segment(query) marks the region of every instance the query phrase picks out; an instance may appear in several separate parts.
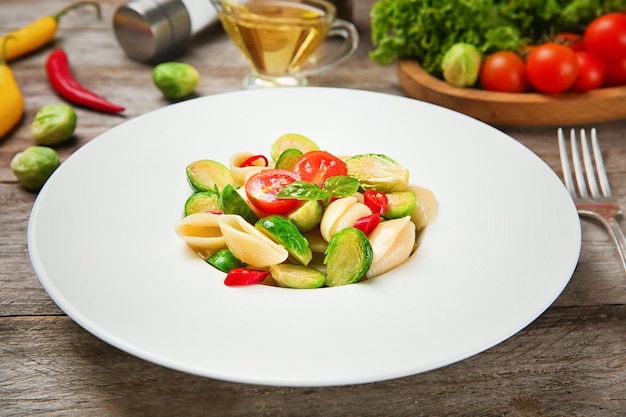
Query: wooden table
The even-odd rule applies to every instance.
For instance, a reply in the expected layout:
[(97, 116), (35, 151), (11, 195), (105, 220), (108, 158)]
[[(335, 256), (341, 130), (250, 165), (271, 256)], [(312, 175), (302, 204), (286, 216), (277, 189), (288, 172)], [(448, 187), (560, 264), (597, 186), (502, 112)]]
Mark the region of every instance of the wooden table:
[[(43, 67), (49, 48), (10, 64), (25, 96), (26, 114), (18, 128), (0, 141), (0, 416), (46, 415), (109, 416), (211, 416), (431, 416), (438, 415), (510, 416), (614, 416), (626, 414), (626, 276), (610, 239), (597, 223), (582, 221), (583, 243), (579, 265), (565, 291), (543, 315), (518, 334), (483, 353), (438, 370), (396, 380), (353, 386), (317, 388), (284, 388), (246, 385), (202, 378), (163, 368), (115, 349), (79, 327), (58, 308), (43, 289), (31, 267), (26, 242), (27, 221), (36, 195), (20, 188), (8, 166), (13, 155), (33, 143), (28, 127), (39, 106), (60, 101), (48, 84)], [(102, 21), (97, 21), (89, 8), (74, 11), (63, 18), (58, 36), (69, 55), (76, 77), (114, 102), (123, 103), (128, 109), (123, 118), (77, 108), (79, 121), (75, 140), (57, 148), (63, 160), (85, 143), (119, 123), (168, 104), (151, 82), (151, 67), (126, 58), (112, 34), (111, 15), (121, 0), (104, 0)], [(180, 58), (200, 69), (201, 81), (196, 93), (201, 96), (239, 90), (247, 66), (217, 25), (201, 34)], [(346, 87), (404, 95), (398, 84), (395, 65), (381, 66), (369, 60), (369, 9), (373, 1), (356, 1), (355, 19), (363, 37), (358, 53), (339, 67), (311, 78), (311, 85)], [(598, 125), (612, 185), (626, 207), (626, 120)], [(4, 0), (0, 4), (0, 32), (6, 32), (64, 7), (68, 1)], [(536, 153), (560, 174), (555, 127), (527, 128), (502, 129)]]

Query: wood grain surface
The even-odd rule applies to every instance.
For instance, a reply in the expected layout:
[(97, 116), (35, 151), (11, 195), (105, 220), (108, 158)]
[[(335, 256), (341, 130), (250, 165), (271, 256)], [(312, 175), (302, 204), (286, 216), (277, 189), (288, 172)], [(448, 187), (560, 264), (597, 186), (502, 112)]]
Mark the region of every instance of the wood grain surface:
[[(351, 386), (315, 388), (270, 387), (226, 382), (186, 374), (146, 362), (108, 345), (79, 327), (55, 305), (38, 281), (30, 263), (26, 238), (29, 215), (36, 195), (20, 188), (8, 166), (14, 154), (33, 144), (28, 127), (39, 106), (60, 101), (48, 84), (43, 67), (50, 47), (10, 64), (27, 101), (23, 122), (0, 143), (0, 416), (622, 416), (626, 409), (626, 274), (608, 237), (597, 223), (582, 220), (583, 243), (579, 265), (565, 291), (545, 313), (515, 336), (482, 353), (442, 369), (395, 380)], [(169, 104), (151, 83), (151, 67), (128, 59), (116, 43), (111, 28), (111, 14), (122, 1), (102, 0), (103, 20), (97, 21), (89, 9), (73, 11), (62, 19), (58, 36), (70, 57), (76, 78), (111, 100), (128, 107), (124, 116), (106, 115), (78, 108), (79, 122), (74, 140), (57, 148), (62, 160), (93, 138), (124, 121)], [(202, 77), (196, 93), (201, 96), (240, 90), (247, 65), (217, 25), (202, 33), (178, 58), (197, 67)], [(369, 9), (374, 0), (355, 1), (355, 20), (363, 37), (357, 54), (334, 69), (310, 78), (312, 85), (362, 89), (404, 96), (395, 65), (381, 66), (369, 60)], [(605, 153), (605, 163), (615, 192), (626, 207), (626, 119), (596, 124)], [(0, 4), (0, 34), (21, 26), (42, 15), (55, 13), (69, 2), (61, 0), (3, 0)], [(534, 152), (560, 175), (555, 127), (500, 127)]]

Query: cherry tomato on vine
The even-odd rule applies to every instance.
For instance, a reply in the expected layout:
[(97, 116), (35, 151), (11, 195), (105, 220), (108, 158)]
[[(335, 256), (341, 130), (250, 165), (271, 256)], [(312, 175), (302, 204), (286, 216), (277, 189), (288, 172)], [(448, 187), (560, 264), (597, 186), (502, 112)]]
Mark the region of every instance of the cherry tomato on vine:
[(348, 174), (348, 169), (346, 163), (337, 157), (325, 151), (317, 150), (304, 153), (296, 162), (293, 171), (304, 181), (316, 184), (321, 187), (327, 179), (333, 176), (344, 176)]
[(575, 51), (581, 51), (585, 50), (584, 40), (583, 39), (583, 35), (575, 33), (564, 32), (562, 33), (558, 33), (553, 37), (552, 41), (559, 44), (569, 47)]
[(582, 92), (600, 88), (603, 86), (605, 75), (605, 63), (590, 53), (585, 51), (577, 51), (575, 52), (578, 62), (579, 70), (578, 75), (574, 83), (570, 89), (571, 91)]
[(269, 169), (260, 172), (249, 178), (245, 185), (245, 191), (250, 202), (259, 210), (265, 213), (272, 214), (286, 214), (297, 208), (300, 204), (300, 200), (292, 199), (278, 198), (277, 195), (284, 187), (300, 179), (298, 175), (291, 171), (280, 169)]
[(608, 62), (605, 63), (605, 73), (604, 86), (606, 87), (619, 86), (626, 85), (626, 57), (625, 59)]
[(578, 65), (578, 61), (574, 52), (571, 48), (552, 42), (548, 42), (538, 46), (531, 51), (526, 58), (526, 71), (529, 82), (535, 89), (543, 93), (551, 94), (564, 92), (572, 86), (576, 79), (579, 70)]
[(584, 34), (584, 43), (587, 51), (605, 61), (613, 61), (626, 58), (626, 14), (620, 13), (608, 13), (593, 20), (586, 28)]
[(491, 91), (519, 93), (526, 91), (528, 83), (524, 62), (520, 56), (510, 51), (498, 51), (486, 57), (481, 66), (479, 76), (480, 83), (483, 89)]

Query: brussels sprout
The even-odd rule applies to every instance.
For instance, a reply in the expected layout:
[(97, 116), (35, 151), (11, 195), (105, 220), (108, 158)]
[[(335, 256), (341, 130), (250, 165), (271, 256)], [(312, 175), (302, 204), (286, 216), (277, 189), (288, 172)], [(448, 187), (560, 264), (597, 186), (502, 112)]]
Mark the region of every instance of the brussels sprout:
[(234, 180), (230, 171), (226, 166), (219, 162), (211, 160), (198, 160), (187, 165), (186, 170), (187, 179), (191, 187), (194, 191), (217, 191), (221, 190), (228, 184), (234, 184)]
[(194, 213), (203, 213), (220, 211), (219, 200), (219, 194), (214, 191), (201, 191), (193, 194), (186, 200), (184, 207), (184, 215), (187, 216)]
[(219, 207), (224, 214), (236, 214), (245, 219), (248, 223), (253, 224), (258, 221), (258, 217), (241, 195), (229, 183), (222, 191), (219, 196)]
[(30, 126), (30, 132), (37, 144), (51, 146), (56, 145), (70, 138), (73, 134), (75, 130), (77, 122), (77, 117), (73, 108), (66, 104), (61, 103), (59, 104), (52, 104), (41, 107), (36, 114), (33, 121)]
[(386, 209), (382, 216), (387, 219), (401, 218), (407, 216), (411, 216), (415, 210), (417, 201), (415, 192), (411, 190), (406, 190), (386, 194), (388, 202)]
[(359, 180), (363, 189), (374, 189), (381, 192), (386, 193), (397, 191), (403, 191), (407, 189), (409, 178), (409, 170), (399, 164), (394, 160), (386, 155), (369, 153), (371, 154), (362, 154), (351, 157), (346, 160), (349, 175)]
[(323, 214), (323, 208), (319, 201), (315, 200), (309, 200), (297, 209), (287, 215), (287, 216), (296, 226), (300, 232), (304, 233), (313, 229), (321, 221)]
[(30, 191), (39, 191), (47, 180), (60, 164), (60, 158), (54, 149), (43, 146), (30, 146), (23, 151), (15, 155), (11, 160), (10, 167), (20, 183), (24, 188)]
[(271, 146), (271, 151), (270, 155), (273, 161), (277, 161), (283, 152), (288, 149), (296, 149), (304, 153), (315, 150), (320, 150), (319, 146), (312, 140), (300, 134), (292, 133), (287, 133), (278, 138)]
[(270, 215), (259, 220), (255, 225), (256, 228), (265, 234), (277, 243), (283, 245), (290, 255), (302, 264), (306, 265), (312, 260), (312, 253), (307, 240), (300, 232), (295, 225), (295, 224), (285, 217), (280, 215)]
[(199, 74), (196, 68), (186, 63), (174, 62), (165, 62), (157, 65), (153, 70), (152, 75), (153, 82), (161, 91), (166, 98), (170, 100), (181, 99), (190, 95), (197, 86), (199, 81)]
[(276, 283), (282, 287), (303, 289), (318, 288), (323, 286), (326, 280), (326, 276), (321, 272), (313, 268), (301, 265), (289, 264), (278, 264), (270, 266), (269, 270)]
[(226, 249), (222, 249), (206, 259), (206, 262), (223, 272), (228, 272), (234, 268), (244, 267), (244, 265), (230, 250)]
[(482, 54), (474, 45), (466, 43), (456, 43), (443, 55), (441, 66), (443, 73), (444, 80), (453, 85), (459, 87), (471, 86), (475, 84), (479, 75), (482, 58)]
[(335, 234), (331, 239), (326, 250), (325, 255), (324, 262), (327, 266), (327, 273), (326, 286), (337, 286), (349, 284), (359, 281), (367, 272), (372, 264), (373, 256), (372, 246), (364, 233), (360, 230), (353, 227), (348, 227)]
[(277, 160), (275, 164), (275, 168), (280, 169), (293, 170), (296, 162), (304, 153), (298, 149), (293, 148), (289, 148), (282, 152)]

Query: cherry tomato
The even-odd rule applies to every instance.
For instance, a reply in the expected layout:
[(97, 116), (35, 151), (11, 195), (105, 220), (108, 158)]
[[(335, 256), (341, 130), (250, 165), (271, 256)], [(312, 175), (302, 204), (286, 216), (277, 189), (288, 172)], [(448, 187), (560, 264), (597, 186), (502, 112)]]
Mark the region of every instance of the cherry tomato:
[(268, 158), (263, 155), (253, 155), (245, 160), (240, 164), (240, 167), (261, 166), (266, 167), (268, 166)]
[(376, 213), (371, 215), (361, 217), (361, 218), (357, 219), (353, 226), (354, 227), (362, 231), (365, 235), (369, 235), (376, 227), (379, 223), (380, 225), (381, 218), (380, 214)]
[(230, 286), (236, 286), (257, 284), (262, 282), (270, 273), (267, 271), (257, 270), (246, 268), (241, 267), (237, 267), (232, 269), (228, 272), (224, 281), (224, 284)]
[(626, 85), (626, 57), (625, 59), (608, 62), (605, 63), (605, 73), (604, 86), (606, 87), (619, 86)]
[(524, 63), (521, 57), (513, 52), (505, 51), (499, 51), (488, 56), (484, 61), (481, 66), (479, 75), (480, 83), (483, 89), (491, 91), (518, 93), (526, 91), (528, 84)]
[(322, 188), (325, 180), (333, 176), (344, 176), (348, 174), (347, 165), (342, 160), (331, 154), (325, 151), (317, 150), (304, 153), (296, 162), (293, 171), (304, 181), (316, 184)]
[(586, 50), (605, 61), (613, 61), (626, 58), (626, 14), (620, 13), (608, 13), (595, 19), (586, 27), (584, 35), (584, 41)]
[(575, 51), (581, 51), (585, 50), (585, 46), (582, 34), (573, 33), (565, 32), (563, 33), (559, 33), (554, 36), (552, 40), (553, 42), (569, 47)]
[(605, 74), (605, 66), (604, 62), (588, 52), (584, 51), (576, 51), (575, 53), (578, 61), (579, 71), (578, 75), (574, 83), (570, 89), (571, 91), (582, 92), (602, 87), (604, 82)]
[(259, 210), (265, 213), (272, 214), (284, 214), (288, 213), (296, 208), (300, 205), (300, 201), (295, 199), (278, 198), (277, 195), (284, 187), (300, 179), (298, 175), (291, 171), (280, 169), (269, 169), (260, 172), (250, 177), (245, 185), (245, 191), (250, 202)]
[(578, 61), (574, 52), (571, 48), (552, 42), (548, 42), (538, 46), (530, 52), (526, 58), (526, 71), (529, 82), (535, 89), (543, 93), (560, 93), (569, 89), (575, 81), (578, 74)]
[(372, 190), (366, 190), (364, 193), (364, 203), (373, 213), (382, 214), (387, 210), (388, 202), (387, 196), (383, 193), (378, 191)]

